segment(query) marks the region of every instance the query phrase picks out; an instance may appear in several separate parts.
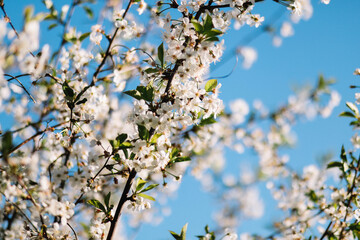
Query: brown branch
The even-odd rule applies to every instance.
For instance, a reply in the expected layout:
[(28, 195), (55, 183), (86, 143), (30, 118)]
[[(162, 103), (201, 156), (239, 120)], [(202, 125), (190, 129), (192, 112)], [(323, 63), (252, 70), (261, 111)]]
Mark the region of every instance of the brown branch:
[(113, 236), (116, 225), (117, 222), (121, 214), (121, 211), (124, 204), (128, 199), (128, 194), (130, 190), (132, 183), (137, 173), (134, 168), (133, 170), (131, 170), (128, 178), (126, 183), (121, 197), (114, 216), (113, 220), (111, 220), (111, 224), (110, 227), (106, 240), (111, 240)]
[[(109, 57), (111, 54), (111, 48), (114, 41), (119, 30), (119, 28), (116, 28), (115, 31), (112, 36), (110, 40), (109, 38), (109, 43), (105, 53), (105, 55), (101, 62), (98, 66), (93, 75), (91, 83), (82, 90), (77, 96), (74, 102), (78, 101), (80, 98), (90, 87), (95, 86), (95, 82), (96, 84), (98, 74), (100, 73), (103, 66), (105, 65), (107, 57)], [(125, 18), (134, 0), (129, 0), (129, 2), (125, 11), (122, 16), (123, 20)]]
[[(19, 37), (19, 35), (11, 21), (10, 17), (7, 14), (5, 10), (5, 7), (4, 0), (0, 0), (0, 7), (2, 10), (4, 14), (4, 18), (5, 22), (9, 23), (9, 24), (15, 33), (18, 39)], [(29, 52), (34, 58), (35, 56), (30, 50)]]
[(324, 238), (327, 234), (332, 224), (332, 222), (331, 220), (323, 234), (322, 235), (319, 240), (323, 240)]
[[(11, 149), (8, 154), (10, 154), (12, 153), (24, 145), (38, 136), (48, 131), (53, 131), (54, 129), (55, 128), (60, 126), (68, 122), (68, 121), (64, 122), (63, 122), (55, 125), (51, 127), (48, 127), (45, 129), (36, 133), (32, 136), (22, 142), (16, 146)], [(0, 155), (0, 158), (4, 157), (2, 156), (4, 155)]]

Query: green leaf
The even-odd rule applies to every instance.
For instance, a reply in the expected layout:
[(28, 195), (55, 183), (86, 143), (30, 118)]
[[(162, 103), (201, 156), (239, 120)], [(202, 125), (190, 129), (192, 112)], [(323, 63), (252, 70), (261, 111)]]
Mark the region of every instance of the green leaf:
[(183, 227), (181, 231), (180, 235), (172, 231), (169, 231), (173, 237), (177, 240), (186, 240), (186, 234), (188, 223), (186, 223)]
[(87, 203), (94, 206), (95, 207), (99, 209), (105, 213), (106, 213), (106, 210), (103, 204), (99, 201), (95, 199), (91, 199), (93, 200), (88, 200)]
[(54, 28), (59, 24), (55, 23), (50, 25), (49, 24), (48, 30), (50, 30)]
[(205, 90), (208, 92), (214, 91), (212, 90), (215, 89), (218, 84), (217, 79), (211, 79), (209, 80), (208, 80), (205, 86)]
[(305, 194), (305, 195), (309, 197), (311, 201), (316, 202), (320, 199), (319, 198), (313, 190), (311, 190), (311, 191)]
[(352, 112), (346, 111), (339, 114), (340, 117), (351, 117), (355, 118), (355, 116)]
[(148, 186), (144, 189), (139, 192), (142, 193), (150, 190), (158, 186), (160, 184), (152, 184)]
[(357, 121), (354, 121), (350, 122), (350, 125), (354, 125), (359, 126), (360, 124), (360, 123), (357, 119)]
[(186, 223), (183, 227), (181, 231), (181, 234), (180, 234), (182, 238), (181, 239), (181, 240), (185, 240), (186, 239), (186, 235), (188, 223)]
[(124, 142), (127, 138), (128, 137), (127, 134), (121, 134), (117, 136), (116, 139), (116, 140), (120, 142), (120, 144)]
[(215, 37), (219, 35), (223, 34), (223, 32), (217, 29), (212, 29), (209, 31), (204, 32), (204, 34), (208, 37)]
[(12, 149), (13, 145), (12, 141), (13, 141), (12, 137), (12, 133), (10, 131), (6, 131), (2, 136), (2, 138), (1, 151), (4, 159), (7, 159)]
[(152, 197), (148, 195), (142, 193), (138, 193), (137, 195), (146, 199), (153, 201), (155, 201), (155, 198)]
[(220, 41), (218, 37), (208, 37), (210, 38), (206, 38), (205, 41), (213, 42), (217, 42)]
[(118, 146), (118, 141), (114, 140), (109, 140), (109, 142), (113, 149), (117, 149), (119, 145)]
[(342, 145), (340, 157), (341, 158), (343, 162), (347, 162), (347, 158), (345, 149), (343, 145)]
[(189, 157), (178, 157), (174, 159), (174, 162), (178, 162), (191, 161), (191, 158)]
[(138, 86), (136, 90), (139, 92), (140, 92), (141, 98), (145, 100), (145, 101), (149, 101), (149, 102), (153, 101), (154, 95), (154, 88), (150, 85), (146, 86)]
[(87, 98), (83, 98), (82, 100), (76, 102), (76, 106), (77, 105), (83, 104), (87, 102)]
[(119, 163), (120, 161), (121, 163), (121, 159), (119, 154), (117, 152), (113, 157), (114, 160)]
[(57, 16), (53, 14), (50, 14), (46, 16), (43, 20), (56, 20), (57, 18)]
[(360, 223), (354, 223), (350, 225), (349, 228), (352, 230), (360, 231)]
[(318, 89), (325, 89), (326, 87), (326, 82), (323, 75), (321, 75), (319, 76), (318, 85)]
[(193, 19), (192, 21), (191, 19), (191, 23), (192, 23), (194, 27), (196, 32), (201, 33), (199, 34), (203, 33), (204, 29), (203, 27), (197, 20)]
[(170, 234), (177, 240), (181, 240), (181, 236), (178, 234), (170, 230), (169, 229)]
[(210, 30), (214, 27), (213, 25), (211, 16), (208, 14), (207, 15), (205, 19), (204, 28), (205, 31), (209, 31)]
[(148, 141), (149, 139), (149, 132), (146, 128), (146, 127), (142, 125), (138, 125), (138, 132), (140, 139)]
[(86, 6), (83, 6), (83, 8), (85, 11), (87, 15), (91, 20), (94, 16), (92, 9)]
[(83, 34), (79, 37), (79, 41), (81, 42), (88, 37), (91, 33), (92, 32), (88, 32)]
[(32, 6), (27, 6), (29, 7), (26, 7), (24, 11), (24, 15), (25, 23), (29, 22), (32, 18), (34, 10)]
[(346, 102), (346, 106), (354, 113), (355, 113), (356, 116), (359, 116), (359, 111), (357, 107), (354, 103), (350, 102)]
[(107, 209), (111, 208), (110, 207), (110, 205), (109, 202), (110, 204), (111, 193), (110, 191), (105, 197), (104, 202), (105, 204)]
[(141, 100), (142, 98), (142, 97), (139, 91), (135, 90), (128, 90), (130, 91), (125, 91), (124, 93), (138, 100)]
[(215, 123), (216, 123), (216, 121), (213, 115), (212, 114), (209, 118), (203, 119), (200, 121), (199, 126), (203, 126), (208, 125)]
[(154, 73), (160, 72), (159, 71), (159, 70), (155, 68), (148, 68), (144, 71), (149, 74)]
[(162, 42), (158, 48), (158, 58), (160, 62), (162, 68), (163, 66), (164, 68), (164, 47)]
[(120, 144), (119, 144), (118, 148), (120, 149), (124, 149), (123, 150), (128, 148), (132, 148), (134, 146), (129, 142), (124, 142)]
[(137, 179), (136, 188), (136, 192), (140, 191), (145, 185), (145, 184), (148, 182), (142, 179), (143, 178), (139, 178)]
[(174, 147), (171, 152), (170, 155), (170, 159), (172, 159), (177, 156), (178, 156), (179, 152), (180, 152), (179, 149), (178, 149)]
[(68, 100), (72, 100), (74, 98), (75, 94), (73, 90), (68, 84), (66, 81), (65, 81), (62, 86), (62, 89), (64, 93)]
[(130, 158), (129, 157), (128, 154), (128, 150), (124, 148), (122, 150), (124, 154), (126, 159)]
[(339, 162), (331, 162), (327, 164), (327, 168), (332, 168), (336, 167), (340, 168), (343, 167), (343, 163)]
[(161, 135), (162, 137), (162, 134), (160, 133), (156, 133), (158, 134), (154, 134), (151, 139), (150, 142), (151, 143), (156, 144), (157, 140)]

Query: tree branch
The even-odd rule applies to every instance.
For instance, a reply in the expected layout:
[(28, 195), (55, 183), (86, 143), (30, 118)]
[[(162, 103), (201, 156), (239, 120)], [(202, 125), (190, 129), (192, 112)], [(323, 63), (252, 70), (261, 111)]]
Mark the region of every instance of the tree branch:
[(110, 227), (106, 240), (111, 240), (115, 230), (116, 224), (121, 214), (121, 211), (124, 204), (128, 199), (128, 194), (130, 190), (132, 183), (137, 173), (135, 170), (136, 169), (131, 170), (127, 181), (125, 185), (124, 189), (115, 213), (113, 220), (112, 219)]

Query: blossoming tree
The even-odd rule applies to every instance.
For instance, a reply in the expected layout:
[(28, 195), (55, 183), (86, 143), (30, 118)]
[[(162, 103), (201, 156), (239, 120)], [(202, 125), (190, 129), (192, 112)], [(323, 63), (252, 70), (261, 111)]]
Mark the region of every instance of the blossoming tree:
[[(0, 239), (129, 239), (120, 229), (153, 220), (160, 212), (162, 205), (155, 199), (167, 199), (180, 183), (181, 176), (189, 171), (222, 202), (217, 213), (218, 225), (212, 230), (208, 226), (198, 239), (237, 239), (236, 228), (242, 218), (259, 217), (262, 213), (259, 193), (253, 186), (259, 181), (268, 181), (267, 185), (284, 214), (283, 221), (274, 223), (274, 231), (270, 236), (239, 234), (240, 239), (357, 239), (360, 235), (358, 196), (359, 161), (354, 151), (342, 148), (339, 160), (329, 163), (327, 169), (320, 169), (312, 165), (304, 168), (301, 174), (291, 168), (279, 150), (293, 143), (291, 127), (301, 118), (319, 115), (327, 118), (340, 100), (339, 94), (329, 88), (333, 81), (320, 76), (316, 86), (299, 91), (282, 107), (268, 112), (260, 102), (252, 111), (244, 100), (238, 98), (226, 110), (219, 96), (220, 82), (211, 78), (210, 66), (221, 59), (224, 46), (223, 34), (233, 25), (239, 30), (244, 24), (254, 28), (260, 27), (265, 18), (253, 12), (263, 0), (167, 0), (161, 1), (127, 0), (121, 1), (109, 0), (97, 3), (91, 0), (72, 0), (69, 6), (47, 0), (42, 1), (44, 11), (35, 13), (31, 7), (25, 8), (23, 30), (16, 29), (6, 10), (6, 0), (0, 0), (0, 5), (4, 17), (0, 24), (0, 98), (1, 124), (11, 121), (10, 127), (1, 131), (0, 194)], [(259, 158), (258, 177), (244, 175), (239, 179), (221, 178), (222, 155), (227, 147), (242, 152), (245, 147), (254, 150)], [(311, 0), (273, 0), (273, 4), (279, 4), (291, 14), (294, 21), (308, 17), (312, 14)], [(71, 23), (78, 8), (85, 10), (89, 18), (97, 18), (95, 24), (89, 28)], [(61, 31), (61, 36), (50, 44), (41, 44), (39, 37), (40, 26), (46, 26), (49, 31)], [(236, 53), (243, 57), (243, 66), (248, 68), (256, 58), (256, 51), (247, 47), (237, 48)], [(354, 118), (350, 125), (359, 126), (360, 113), (355, 104), (349, 102), (343, 116)], [(293, 34), (291, 23), (284, 22), (280, 34), (285, 37)], [(179, 234), (170, 230), (169, 238), (186, 239), (186, 224)], [(340, 181), (332, 182), (327, 179), (329, 169), (335, 169)], [(124, 215), (131, 219), (129, 225), (119, 222)], [(360, 139), (356, 134), (352, 140), (359, 146)], [(321, 0), (327, 5), (330, 0)], [(153, 36), (154, 31), (162, 36)]]

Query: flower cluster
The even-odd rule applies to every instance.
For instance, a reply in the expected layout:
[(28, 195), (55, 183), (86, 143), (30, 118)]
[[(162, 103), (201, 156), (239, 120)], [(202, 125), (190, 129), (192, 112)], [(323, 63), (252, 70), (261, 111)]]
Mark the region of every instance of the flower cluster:
[[(327, 196), (325, 175), (315, 166), (305, 168), (303, 174), (298, 174), (287, 167), (288, 157), (279, 152), (279, 148), (291, 145), (294, 141), (292, 127), (299, 118), (311, 118), (317, 115), (328, 117), (340, 100), (339, 94), (328, 87), (333, 82), (320, 77), (316, 88), (304, 90), (289, 98), (287, 104), (270, 113), (261, 102), (254, 103), (254, 111), (242, 98), (232, 102), (228, 111), (219, 96), (221, 85), (218, 80), (209, 78), (210, 66), (221, 60), (225, 43), (222, 37), (234, 22), (234, 29), (239, 29), (244, 25), (257, 28), (266, 20), (254, 11), (257, 0), (204, 0), (160, 1), (153, 5), (143, 0), (130, 0), (122, 7), (117, 0), (108, 0), (98, 15), (92, 9), (91, 1), (79, 0), (63, 6), (49, 0), (44, 0), (45, 12), (34, 14), (31, 7), (25, 10), (23, 31), (17, 32), (2, 5), (7, 21), (0, 21), (0, 112), (11, 116), (13, 122), (1, 132), (0, 156), (0, 239), (121, 239), (113, 235), (121, 214), (128, 214), (131, 226), (137, 227), (143, 222), (159, 222), (168, 212), (165, 202), (178, 188), (182, 175), (190, 171), (206, 190), (216, 192), (223, 203), (216, 216), (223, 234), (222, 239), (238, 239), (235, 230), (241, 217), (258, 218), (264, 213), (263, 201), (256, 186), (257, 180), (269, 181), (267, 185), (283, 211), (292, 213), (282, 222), (276, 225), (279, 235), (289, 238), (302, 238), (315, 211), (320, 211), (322, 221), (331, 220), (329, 227), (320, 233), (348, 238), (357, 222), (348, 223), (353, 217), (357, 217), (352, 208), (357, 182), (357, 161), (347, 162), (344, 149), (341, 162), (331, 163), (329, 167), (338, 167), (342, 172), (341, 177), (347, 181), (347, 188), (338, 189), (330, 185), (331, 196)], [(239, 179), (228, 175), (219, 178), (225, 165), (225, 148), (231, 148), (242, 154), (246, 149), (253, 149), (259, 156), (259, 180), (250, 170)], [(293, 21), (310, 17), (312, 13), (310, 1), (300, 0), (282, 1), (273, 1), (291, 9)], [(40, 45), (39, 33), (43, 24), (50, 30), (61, 28), (63, 33), (57, 47), (52, 43)], [(74, 12), (84, 8), (88, 18), (98, 18), (94, 25), (82, 28), (71, 25)], [(243, 56), (243, 66), (249, 69), (257, 57), (256, 50), (242, 45), (235, 53)], [(292, 36), (293, 32), (291, 24), (285, 21), (280, 30), (282, 37)], [(343, 114), (360, 119), (356, 105), (348, 103), (351, 111)], [(215, 239), (215, 233), (206, 228), (200, 239)], [(292, 177), (291, 187), (280, 185), (278, 179)], [(184, 239), (186, 230), (185, 226), (180, 234), (170, 233), (177, 239)], [(359, 146), (357, 134), (353, 139), (355, 148)], [(250, 239), (250, 234), (242, 234), (239, 239)], [(164, 205), (154, 204), (155, 197)]]

